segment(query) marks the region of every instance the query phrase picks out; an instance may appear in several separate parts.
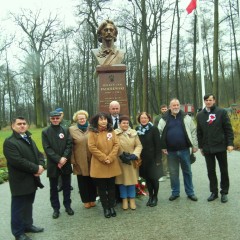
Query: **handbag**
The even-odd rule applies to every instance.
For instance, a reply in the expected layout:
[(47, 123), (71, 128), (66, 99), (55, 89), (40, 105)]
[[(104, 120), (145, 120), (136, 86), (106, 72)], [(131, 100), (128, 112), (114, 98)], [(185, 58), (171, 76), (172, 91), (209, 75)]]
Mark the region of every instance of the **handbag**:
[(192, 164), (196, 161), (196, 157), (194, 153), (191, 153), (190, 156), (190, 163)]

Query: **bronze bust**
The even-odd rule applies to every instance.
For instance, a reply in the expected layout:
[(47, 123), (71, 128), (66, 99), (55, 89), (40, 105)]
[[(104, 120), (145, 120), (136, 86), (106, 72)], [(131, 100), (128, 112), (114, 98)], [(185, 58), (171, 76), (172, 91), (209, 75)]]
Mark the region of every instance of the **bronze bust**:
[(98, 39), (98, 41), (103, 44), (101, 44), (100, 48), (96, 49), (92, 49), (93, 55), (94, 55), (96, 60), (99, 65), (111, 65), (118, 64), (122, 63), (122, 62), (124, 58), (124, 50), (120, 49), (117, 48), (114, 44), (115, 40), (116, 42), (118, 32), (117, 28), (111, 20), (104, 20), (100, 25), (97, 31)]

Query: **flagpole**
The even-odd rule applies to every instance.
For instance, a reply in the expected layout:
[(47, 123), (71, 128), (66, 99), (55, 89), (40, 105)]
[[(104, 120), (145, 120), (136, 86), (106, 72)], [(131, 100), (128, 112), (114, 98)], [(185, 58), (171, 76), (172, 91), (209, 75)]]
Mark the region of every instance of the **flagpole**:
[(203, 98), (205, 95), (205, 85), (204, 74), (204, 70), (203, 63), (204, 65), (203, 56), (203, 48), (202, 37), (201, 24), (202, 20), (201, 17), (200, 0), (197, 0), (197, 9), (196, 7), (197, 13), (198, 30), (199, 32), (199, 47), (200, 63), (200, 67), (201, 83), (202, 101), (202, 108), (206, 107), (205, 106)]

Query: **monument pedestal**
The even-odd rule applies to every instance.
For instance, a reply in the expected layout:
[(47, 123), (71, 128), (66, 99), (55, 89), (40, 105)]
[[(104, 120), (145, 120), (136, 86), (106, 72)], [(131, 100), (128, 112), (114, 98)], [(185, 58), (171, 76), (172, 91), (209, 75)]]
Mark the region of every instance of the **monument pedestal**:
[(125, 115), (129, 115), (128, 100), (127, 96), (126, 81), (125, 72), (126, 74), (126, 65), (122, 64), (118, 64), (116, 65), (99, 65), (96, 67), (96, 71), (98, 75), (98, 110), (100, 112), (109, 112), (109, 105), (111, 101), (118, 101), (120, 104), (121, 109), (121, 113)]

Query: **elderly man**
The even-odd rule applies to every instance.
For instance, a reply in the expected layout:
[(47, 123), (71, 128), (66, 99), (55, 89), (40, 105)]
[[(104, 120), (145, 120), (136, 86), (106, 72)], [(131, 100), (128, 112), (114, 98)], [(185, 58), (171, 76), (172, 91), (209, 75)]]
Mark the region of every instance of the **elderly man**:
[(100, 25), (97, 31), (98, 39), (98, 41), (102, 43), (101, 47), (98, 49), (92, 49), (93, 54), (95, 57), (98, 64), (103, 65), (109, 65), (118, 64), (122, 62), (124, 58), (124, 52), (121, 48), (121, 50), (117, 49), (117, 48), (114, 44), (117, 38), (118, 32), (117, 28), (111, 20), (104, 20)]
[(169, 109), (164, 116), (160, 119), (158, 127), (160, 132), (162, 145), (162, 149), (163, 153), (167, 155), (170, 174), (170, 178), (172, 191), (172, 194), (169, 198), (170, 202), (176, 199), (180, 196), (180, 193), (179, 166), (181, 165), (182, 172), (183, 174), (185, 191), (189, 199), (193, 201), (197, 201), (198, 200), (194, 193), (193, 185), (192, 180), (192, 175), (190, 159), (190, 147), (193, 153), (197, 151), (198, 141), (197, 143), (196, 129), (195, 125), (191, 117), (184, 113), (180, 108), (180, 103), (178, 99), (171, 99)]
[(210, 186), (211, 196), (207, 199), (209, 202), (215, 200), (218, 196), (218, 184), (216, 172), (216, 159), (217, 159), (219, 166), (221, 174), (221, 181), (220, 185), (221, 189), (221, 202), (225, 204), (228, 200), (227, 196), (229, 189), (229, 180), (227, 158), (227, 149), (230, 153), (233, 149), (233, 144), (234, 136), (230, 120), (227, 113), (224, 109), (219, 108), (215, 106), (215, 96), (212, 94), (206, 94), (204, 97), (204, 102), (206, 106), (203, 110), (198, 113), (197, 118), (197, 135), (200, 149), (202, 154), (205, 158), (206, 163), (208, 172), (208, 177), (210, 182)]
[(50, 197), (51, 205), (54, 211), (52, 217), (55, 219), (59, 217), (60, 211), (60, 204), (57, 186), (58, 186), (58, 179), (60, 175), (62, 179), (63, 193), (63, 203), (66, 211), (69, 216), (75, 214), (71, 207), (71, 201), (70, 194), (71, 196), (70, 182), (72, 170), (70, 158), (71, 158), (72, 148), (72, 142), (70, 134), (68, 129), (60, 125), (61, 118), (61, 114), (56, 111), (50, 112), (50, 119), (51, 125), (42, 131), (42, 144), (47, 157), (47, 177), (49, 177), (50, 187)]
[(12, 196), (11, 209), (11, 227), (12, 233), (15, 237), (16, 240), (32, 240), (24, 233), (29, 232), (37, 233), (45, 230), (33, 225), (33, 219), (32, 215), (33, 211), (33, 205), (36, 191), (38, 187), (43, 188), (39, 176), (43, 173), (45, 164), (43, 154), (40, 153), (35, 143), (31, 138), (31, 134), (28, 130), (28, 125), (26, 119), (22, 117), (18, 117), (13, 120), (11, 125), (13, 132), (11, 136), (5, 140), (3, 147), (3, 151), (6, 158), (9, 174), (9, 183)]

